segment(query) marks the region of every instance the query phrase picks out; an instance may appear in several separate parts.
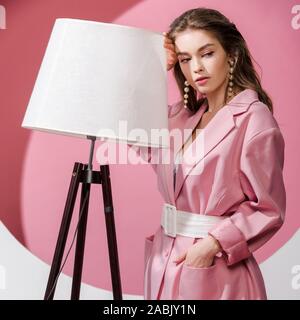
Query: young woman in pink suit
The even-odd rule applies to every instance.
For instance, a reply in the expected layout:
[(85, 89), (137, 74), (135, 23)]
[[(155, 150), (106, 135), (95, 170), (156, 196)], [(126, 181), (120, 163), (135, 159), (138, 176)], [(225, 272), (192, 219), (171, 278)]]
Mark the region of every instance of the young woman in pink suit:
[[(194, 130), (190, 136), (183, 139), (184, 144), (170, 148), (172, 162), (153, 164), (158, 180), (158, 187), (165, 201), (162, 211), (161, 224), (154, 234), (145, 239), (144, 299), (267, 299), (263, 277), (253, 253), (270, 239), (284, 223), (286, 199), (283, 177), (284, 153), (284, 139), (273, 114), (272, 101), (262, 87), (252, 63), (251, 56), (244, 39), (234, 24), (216, 10), (198, 8), (187, 11), (174, 20), (165, 36), (164, 46), (167, 52), (168, 70), (172, 69), (183, 99), (169, 107), (169, 129)], [(201, 146), (192, 165), (181, 160), (189, 157), (197, 144)], [(147, 150), (147, 161), (151, 161), (151, 153)]]

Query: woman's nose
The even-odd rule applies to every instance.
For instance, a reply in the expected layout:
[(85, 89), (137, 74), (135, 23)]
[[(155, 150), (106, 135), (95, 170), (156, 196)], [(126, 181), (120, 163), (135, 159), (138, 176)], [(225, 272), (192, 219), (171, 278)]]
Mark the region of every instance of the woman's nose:
[(199, 71), (203, 71), (203, 66), (200, 60), (194, 59), (191, 64), (192, 71), (195, 73), (198, 73)]

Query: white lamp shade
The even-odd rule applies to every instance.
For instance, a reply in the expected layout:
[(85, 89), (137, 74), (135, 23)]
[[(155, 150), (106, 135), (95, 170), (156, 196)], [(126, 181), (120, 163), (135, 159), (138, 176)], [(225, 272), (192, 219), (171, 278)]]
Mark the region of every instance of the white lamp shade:
[(168, 117), (166, 56), (163, 44), (163, 34), (133, 27), (75, 19), (56, 19), (50, 38), (34, 87), (21, 127), (80, 137), (94, 136), (98, 139), (103, 138), (128, 143), (134, 143), (141, 146), (168, 147)]

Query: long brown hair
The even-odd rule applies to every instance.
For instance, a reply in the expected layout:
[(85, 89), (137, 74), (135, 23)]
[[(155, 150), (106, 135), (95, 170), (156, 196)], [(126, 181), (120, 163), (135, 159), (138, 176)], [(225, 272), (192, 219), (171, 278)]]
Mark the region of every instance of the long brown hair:
[[(226, 17), (217, 10), (202, 7), (200, 8), (192, 9), (185, 12), (175, 19), (170, 25), (170, 29), (167, 33), (169, 38), (171, 38), (175, 45), (176, 34), (187, 29), (200, 29), (212, 32), (212, 33), (218, 40), (226, 53), (233, 56), (237, 54), (238, 58), (233, 73), (235, 85), (242, 90), (249, 88), (254, 90), (257, 92), (259, 100), (266, 104), (273, 115), (273, 106), (272, 101), (261, 85), (260, 79), (253, 65), (252, 60), (254, 60), (243, 37), (234, 24)], [(197, 92), (194, 88), (190, 86), (188, 105), (189, 109), (193, 112), (197, 112), (201, 105), (206, 100), (205, 96), (197, 100)], [(173, 69), (174, 75), (183, 100), (185, 78), (182, 72), (178, 60)]]

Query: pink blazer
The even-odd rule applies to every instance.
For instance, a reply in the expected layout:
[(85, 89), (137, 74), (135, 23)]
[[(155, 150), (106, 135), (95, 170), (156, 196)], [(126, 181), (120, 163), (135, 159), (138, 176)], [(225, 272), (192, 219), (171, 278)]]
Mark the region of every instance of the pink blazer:
[[(245, 89), (233, 98), (230, 103), (221, 108), (204, 129), (204, 149), (192, 165), (179, 164), (174, 192), (173, 183), (173, 161), (169, 164), (152, 164), (157, 176), (159, 190), (165, 202), (175, 205), (178, 209), (206, 215), (227, 216), (208, 232), (217, 239), (222, 247), (223, 253), (220, 258), (216, 257), (212, 266), (207, 268), (193, 268), (182, 263), (177, 266), (171, 261), (194, 244), (197, 239), (181, 236), (173, 238), (164, 234), (160, 225), (155, 233), (145, 239), (145, 269), (144, 292), (145, 299), (266, 299), (264, 282), (257, 263), (252, 254), (272, 237), (283, 224), (286, 206), (286, 196), (283, 178), (284, 152), (284, 140), (277, 122), (265, 104), (259, 101), (256, 91), (249, 89)], [(183, 132), (184, 129), (194, 129), (207, 107), (203, 104), (194, 116), (190, 111), (184, 109), (181, 101), (169, 106), (169, 129), (177, 128)], [(147, 161), (151, 162), (151, 154), (141, 147), (141, 157), (147, 157)], [(171, 159), (180, 148), (170, 145)]]

